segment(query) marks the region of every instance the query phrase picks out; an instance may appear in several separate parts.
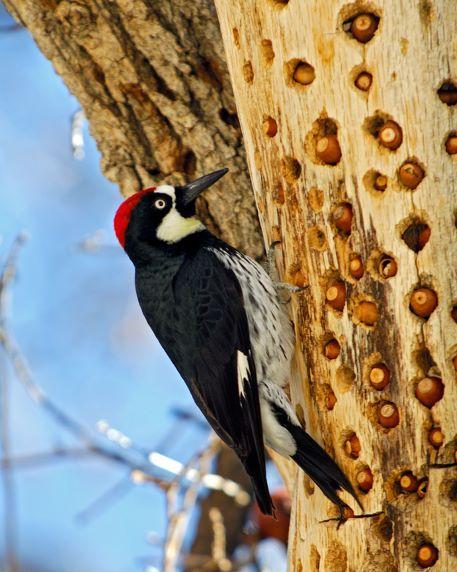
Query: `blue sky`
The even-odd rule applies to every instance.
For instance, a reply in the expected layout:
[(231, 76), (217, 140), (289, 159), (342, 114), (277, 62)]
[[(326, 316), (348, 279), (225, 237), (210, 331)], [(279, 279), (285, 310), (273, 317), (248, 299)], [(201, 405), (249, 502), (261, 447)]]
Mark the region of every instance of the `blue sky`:
[[(25, 229), (30, 236), (20, 255), (9, 321), (11, 331), (20, 344), (36, 380), (56, 404), (91, 429), (101, 417), (145, 447), (154, 449), (174, 420), (170, 408), (178, 406), (196, 410), (181, 380), (148, 330), (138, 308), (134, 293), (132, 265), (115, 241), (112, 230), (113, 214), (121, 199), (117, 189), (100, 174), (98, 152), (86, 131), (86, 159), (77, 161), (72, 157), (70, 143), (70, 116), (79, 106), (25, 31), (0, 34), (0, 212), (1, 260), (17, 233)], [(146, 542), (149, 531), (164, 534), (164, 505), (162, 493), (149, 486), (131, 487), (125, 495), (85, 526), (76, 523), (76, 515), (126, 474), (125, 469), (97, 459), (81, 461), (62, 460), (14, 472), (18, 519), (17, 536), (19, 557), (24, 570), (48, 572), (122, 572), (145, 569), (142, 558), (151, 556), (151, 565), (159, 551)], [(8, 368), (10, 432), (14, 456), (46, 451), (56, 446), (75, 444), (73, 439), (31, 401)], [(167, 442), (164, 452), (184, 462), (206, 442), (207, 432), (192, 425)], [(104, 232), (104, 246), (99, 252), (83, 252), (77, 244), (101, 228)], [(0, 492), (0, 530), (3, 525), (4, 503)], [(0, 562), (4, 551), (4, 538), (0, 533)], [(2, 354), (0, 361), (2, 379), (6, 363)], [(6, 24), (6, 15), (1, 11), (1, 22)]]

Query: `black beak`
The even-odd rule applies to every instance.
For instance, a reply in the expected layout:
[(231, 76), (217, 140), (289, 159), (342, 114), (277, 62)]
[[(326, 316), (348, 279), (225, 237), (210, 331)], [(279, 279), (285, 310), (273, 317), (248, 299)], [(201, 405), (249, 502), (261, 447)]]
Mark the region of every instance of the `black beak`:
[(210, 187), (228, 172), (228, 168), (224, 168), (201, 177), (192, 182), (189, 183), (181, 188), (183, 192), (183, 197), (182, 201), (185, 206), (193, 202), (202, 191)]

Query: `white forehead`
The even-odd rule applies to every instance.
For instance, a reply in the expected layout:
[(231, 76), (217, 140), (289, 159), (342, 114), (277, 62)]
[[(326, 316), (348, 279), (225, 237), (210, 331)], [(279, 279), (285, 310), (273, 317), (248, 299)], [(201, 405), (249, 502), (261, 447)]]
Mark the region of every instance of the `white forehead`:
[(176, 199), (176, 195), (174, 187), (170, 185), (162, 185), (157, 187), (155, 192), (159, 192), (167, 195), (171, 197), (174, 203)]

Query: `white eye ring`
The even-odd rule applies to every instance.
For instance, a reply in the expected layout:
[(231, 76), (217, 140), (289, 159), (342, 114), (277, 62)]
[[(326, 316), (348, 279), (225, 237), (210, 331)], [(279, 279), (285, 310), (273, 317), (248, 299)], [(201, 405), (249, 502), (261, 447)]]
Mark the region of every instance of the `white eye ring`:
[(154, 202), (154, 206), (159, 209), (161, 209), (165, 208), (166, 204), (166, 201), (163, 199), (158, 199)]

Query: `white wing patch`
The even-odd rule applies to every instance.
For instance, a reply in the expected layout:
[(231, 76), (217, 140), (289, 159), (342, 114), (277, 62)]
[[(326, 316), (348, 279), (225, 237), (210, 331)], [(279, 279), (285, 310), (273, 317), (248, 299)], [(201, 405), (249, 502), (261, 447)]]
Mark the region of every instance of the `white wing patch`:
[(238, 389), (239, 395), (244, 397), (245, 393), (244, 388), (244, 381), (248, 382), (250, 370), (247, 357), (244, 353), (237, 349), (237, 369)]

